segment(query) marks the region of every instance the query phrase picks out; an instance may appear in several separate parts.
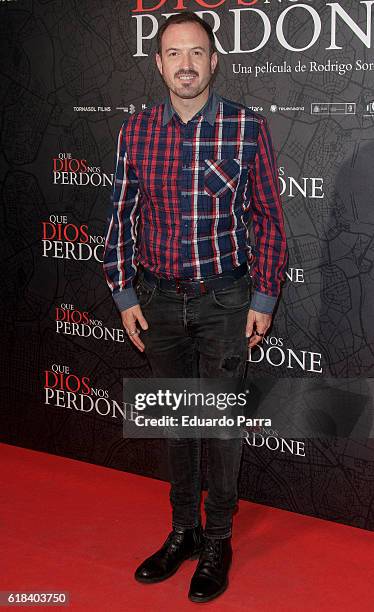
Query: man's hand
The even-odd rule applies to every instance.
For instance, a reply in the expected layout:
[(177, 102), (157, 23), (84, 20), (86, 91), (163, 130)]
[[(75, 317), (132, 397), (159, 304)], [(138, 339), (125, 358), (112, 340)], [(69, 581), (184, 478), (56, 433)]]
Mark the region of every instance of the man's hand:
[(272, 315), (268, 314), (261, 313), (254, 310), (250, 309), (248, 313), (246, 329), (246, 337), (249, 338), (248, 347), (252, 348), (262, 341), (264, 336), (271, 325)]
[(139, 330), (136, 323), (139, 323), (140, 327), (144, 330), (148, 329), (148, 324), (142, 313), (140, 306), (138, 304), (121, 312), (121, 315), (123, 326), (133, 344), (143, 353), (145, 347), (144, 343), (140, 340), (139, 335)]

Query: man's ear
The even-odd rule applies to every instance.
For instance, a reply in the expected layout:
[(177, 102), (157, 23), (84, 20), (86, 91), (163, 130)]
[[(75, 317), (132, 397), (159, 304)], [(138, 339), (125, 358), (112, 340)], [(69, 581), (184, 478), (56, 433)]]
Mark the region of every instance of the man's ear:
[(218, 62), (218, 56), (217, 52), (213, 52), (211, 58), (210, 57), (211, 66), (211, 70), (212, 74), (214, 73)]
[(156, 63), (159, 71), (162, 76), (162, 61), (161, 57), (159, 53), (156, 53)]

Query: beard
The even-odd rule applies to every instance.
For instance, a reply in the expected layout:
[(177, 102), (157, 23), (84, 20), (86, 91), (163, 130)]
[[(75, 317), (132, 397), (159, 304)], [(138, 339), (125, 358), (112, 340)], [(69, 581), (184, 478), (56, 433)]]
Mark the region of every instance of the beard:
[[(203, 80), (204, 81), (199, 81), (199, 76), (195, 73), (189, 73), (194, 75), (194, 79), (190, 82), (186, 81), (187, 82), (180, 81), (177, 75), (172, 79), (166, 77), (162, 77), (167, 88), (173, 92), (177, 96), (183, 99), (192, 99), (199, 96), (209, 85), (209, 84), (212, 79), (213, 75), (210, 75)], [(180, 73), (183, 74), (190, 74), (188, 73)]]

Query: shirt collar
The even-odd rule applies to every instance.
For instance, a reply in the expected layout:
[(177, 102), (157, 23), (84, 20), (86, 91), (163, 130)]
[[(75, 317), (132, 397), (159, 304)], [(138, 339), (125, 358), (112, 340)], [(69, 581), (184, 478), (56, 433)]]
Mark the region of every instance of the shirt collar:
[[(202, 114), (205, 120), (207, 120), (212, 126), (214, 125), (219, 101), (219, 97), (214, 90), (211, 90), (209, 97), (205, 105), (196, 113), (194, 117)], [(164, 103), (164, 109), (163, 114), (162, 125), (165, 126), (171, 119), (174, 114), (178, 115), (171, 103), (170, 95), (168, 95)]]

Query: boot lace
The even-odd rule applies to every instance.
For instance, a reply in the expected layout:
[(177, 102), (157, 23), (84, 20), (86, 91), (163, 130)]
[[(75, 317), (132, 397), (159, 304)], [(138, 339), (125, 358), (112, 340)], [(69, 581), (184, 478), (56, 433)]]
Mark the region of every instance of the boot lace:
[(169, 534), (165, 543), (166, 551), (167, 554), (171, 555), (175, 553), (182, 543), (183, 541), (184, 535), (185, 534), (174, 531)]
[(214, 539), (206, 538), (204, 542), (204, 548), (202, 552), (202, 561), (207, 561), (213, 564), (217, 563), (220, 557), (220, 539)]

